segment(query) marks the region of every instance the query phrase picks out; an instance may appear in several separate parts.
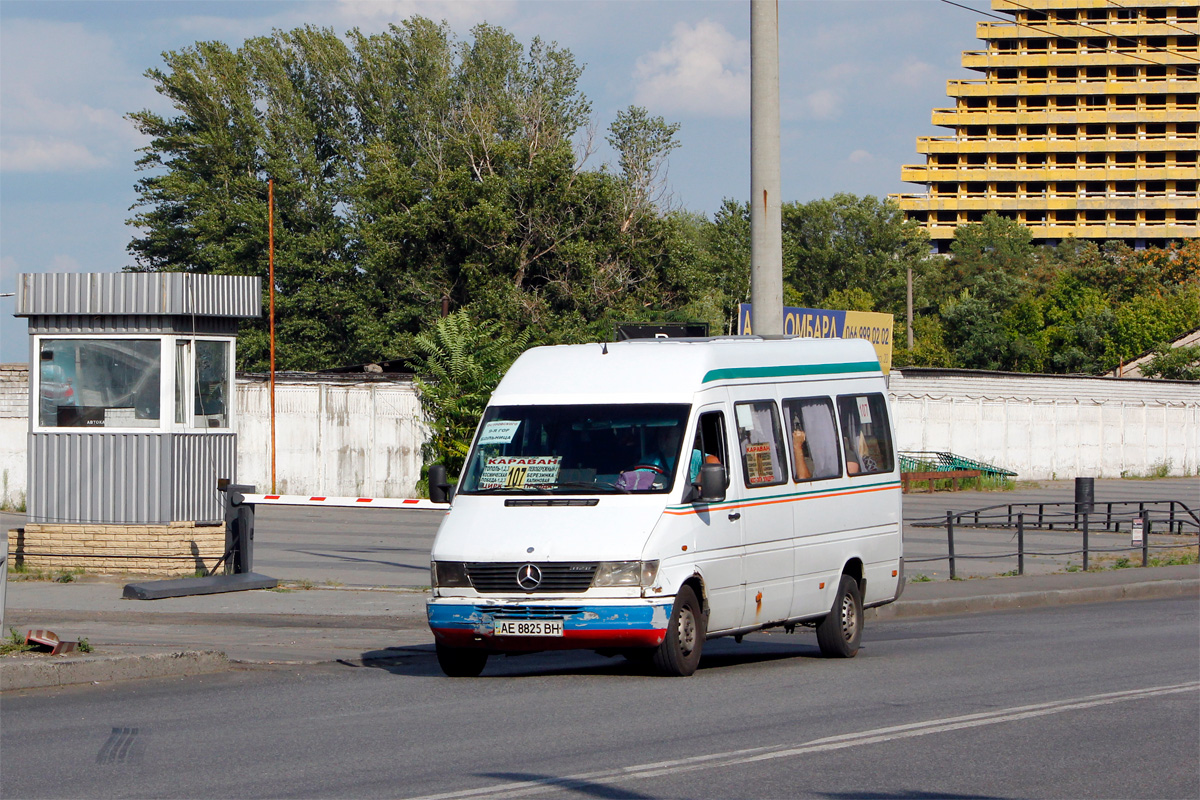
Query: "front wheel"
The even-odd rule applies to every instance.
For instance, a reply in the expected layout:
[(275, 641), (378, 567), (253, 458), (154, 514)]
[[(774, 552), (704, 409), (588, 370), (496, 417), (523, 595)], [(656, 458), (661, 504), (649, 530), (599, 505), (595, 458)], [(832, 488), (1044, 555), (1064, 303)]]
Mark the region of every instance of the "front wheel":
[(439, 666), (448, 677), (476, 677), (481, 674), (488, 660), (488, 652), (482, 649), (450, 647), (439, 643), (436, 647), (436, 653)]
[(698, 665), (706, 632), (706, 622), (701, 605), (693, 589), (686, 585), (681, 587), (674, 602), (666, 637), (654, 653), (653, 662), (656, 669), (664, 675), (683, 677), (693, 675)]
[(838, 658), (850, 658), (855, 656), (859, 649), (863, 624), (863, 611), (861, 594), (857, 581), (849, 575), (842, 574), (837, 595), (831, 612), (817, 625), (817, 637), (820, 650), (825, 657)]

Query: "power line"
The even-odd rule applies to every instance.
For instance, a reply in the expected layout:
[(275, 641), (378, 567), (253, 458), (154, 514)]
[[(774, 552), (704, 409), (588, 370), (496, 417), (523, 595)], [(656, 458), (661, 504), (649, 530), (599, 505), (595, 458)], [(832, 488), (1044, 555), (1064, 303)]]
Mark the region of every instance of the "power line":
[[(1101, 33), (1108, 37), (1109, 32), (1102, 29), (1098, 31), (1089, 23), (1066, 20), (1055, 21), (1059, 24), (1067, 24), (1083, 28), (1091, 33)], [(1159, 47), (1148, 47), (1147, 50), (1165, 53), (1189, 60), (1200, 62), (1200, 58), (1193, 58), (1181, 52)], [(1035, 13), (1045, 13), (1040, 9), (1036, 9), (1022, 4), (1016, 0), (1006, 0), (1010, 4)], [(1118, 42), (1123, 40), (1135, 44), (1139, 43), (1136, 38), (1111, 34)], [(1118, 50), (1110, 50), (1106, 47), (1106, 51), (1136, 58), (1127, 53), (1122, 53)], [(1013, 21), (1017, 24), (1036, 29), (1038, 27)], [(1145, 59), (1141, 59), (1153, 64), (1159, 65), (1159, 62), (1155, 62)], [(1077, 44), (1079, 40), (1072, 37), (1057, 37), (1061, 38), (1072, 38)], [(1117, 6), (1125, 10), (1132, 10), (1123, 6)]]
[[(977, 9), (949, 0), (939, 0), (944, 3), (1007, 23), (1033, 30), (1040, 30), (1038, 27), (986, 11)], [(1165, 62), (1159, 62), (1133, 54), (1121, 52), (1115, 48), (1104, 47), (1105, 52), (1141, 61), (1157, 66), (1166, 66)], [(1193, 58), (1182, 53), (1165, 48), (1149, 48), (1147, 49), (1200, 62), (1200, 58)], [(1012, 4), (1028, 11), (1040, 12), (1040, 10), (1030, 8), (1012, 0), (1007, 0)], [(1092, 33), (1099, 33), (1104, 31), (1094, 31), (1091, 27), (1082, 25), (1078, 23), (1069, 23), (1078, 27), (1082, 27)], [(1080, 43), (1081, 39), (1076, 37), (1058, 36), (1057, 38)], [(1113, 36), (1118, 40), (1122, 39), (1136, 43), (1136, 39), (1120, 36)]]

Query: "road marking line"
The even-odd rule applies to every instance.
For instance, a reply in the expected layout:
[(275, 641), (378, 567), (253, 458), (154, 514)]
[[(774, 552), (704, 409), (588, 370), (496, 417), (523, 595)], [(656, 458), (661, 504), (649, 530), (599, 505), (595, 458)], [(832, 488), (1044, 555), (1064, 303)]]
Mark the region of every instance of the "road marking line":
[(412, 800), (458, 800), (481, 797), (496, 798), (518, 797), (545, 793), (575, 786), (591, 786), (598, 783), (616, 783), (713, 768), (726, 767), (816, 753), (1026, 719), (1124, 702), (1200, 690), (1200, 680), (1188, 683), (1114, 692), (900, 725), (818, 739), (796, 746), (785, 745), (765, 746), (610, 769), (561, 777), (503, 783), (479, 788), (423, 796)]

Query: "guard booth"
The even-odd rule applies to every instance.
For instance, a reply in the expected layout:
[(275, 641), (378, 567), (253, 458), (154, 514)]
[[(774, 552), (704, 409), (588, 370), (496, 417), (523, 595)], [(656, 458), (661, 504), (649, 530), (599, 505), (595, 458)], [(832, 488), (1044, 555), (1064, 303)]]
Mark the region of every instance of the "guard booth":
[(28, 437), (27, 523), (10, 544), (14, 564), (44, 569), (81, 567), (93, 571), (189, 576), (213, 567), (226, 550), (222, 497), (216, 486), (220, 478), (236, 482), (234, 374), (237, 321), (261, 314), (260, 278), (179, 273), (91, 273), (87, 274), (20, 274), (15, 316), (27, 317), (30, 340), (30, 427)]

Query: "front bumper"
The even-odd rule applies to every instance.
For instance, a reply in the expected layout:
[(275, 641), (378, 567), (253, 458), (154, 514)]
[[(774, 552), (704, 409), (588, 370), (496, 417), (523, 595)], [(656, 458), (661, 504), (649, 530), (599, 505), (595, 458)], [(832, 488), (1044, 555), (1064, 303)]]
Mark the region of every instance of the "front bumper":
[[(450, 646), (482, 648), (494, 651), (521, 651), (656, 647), (665, 639), (673, 598), (655, 598), (651, 600), (579, 603), (561, 602), (510, 602), (446, 599), (432, 600), (426, 604), (429, 624), (437, 642)], [(563, 619), (563, 636), (549, 637), (495, 636), (495, 617), (525, 619)]]

